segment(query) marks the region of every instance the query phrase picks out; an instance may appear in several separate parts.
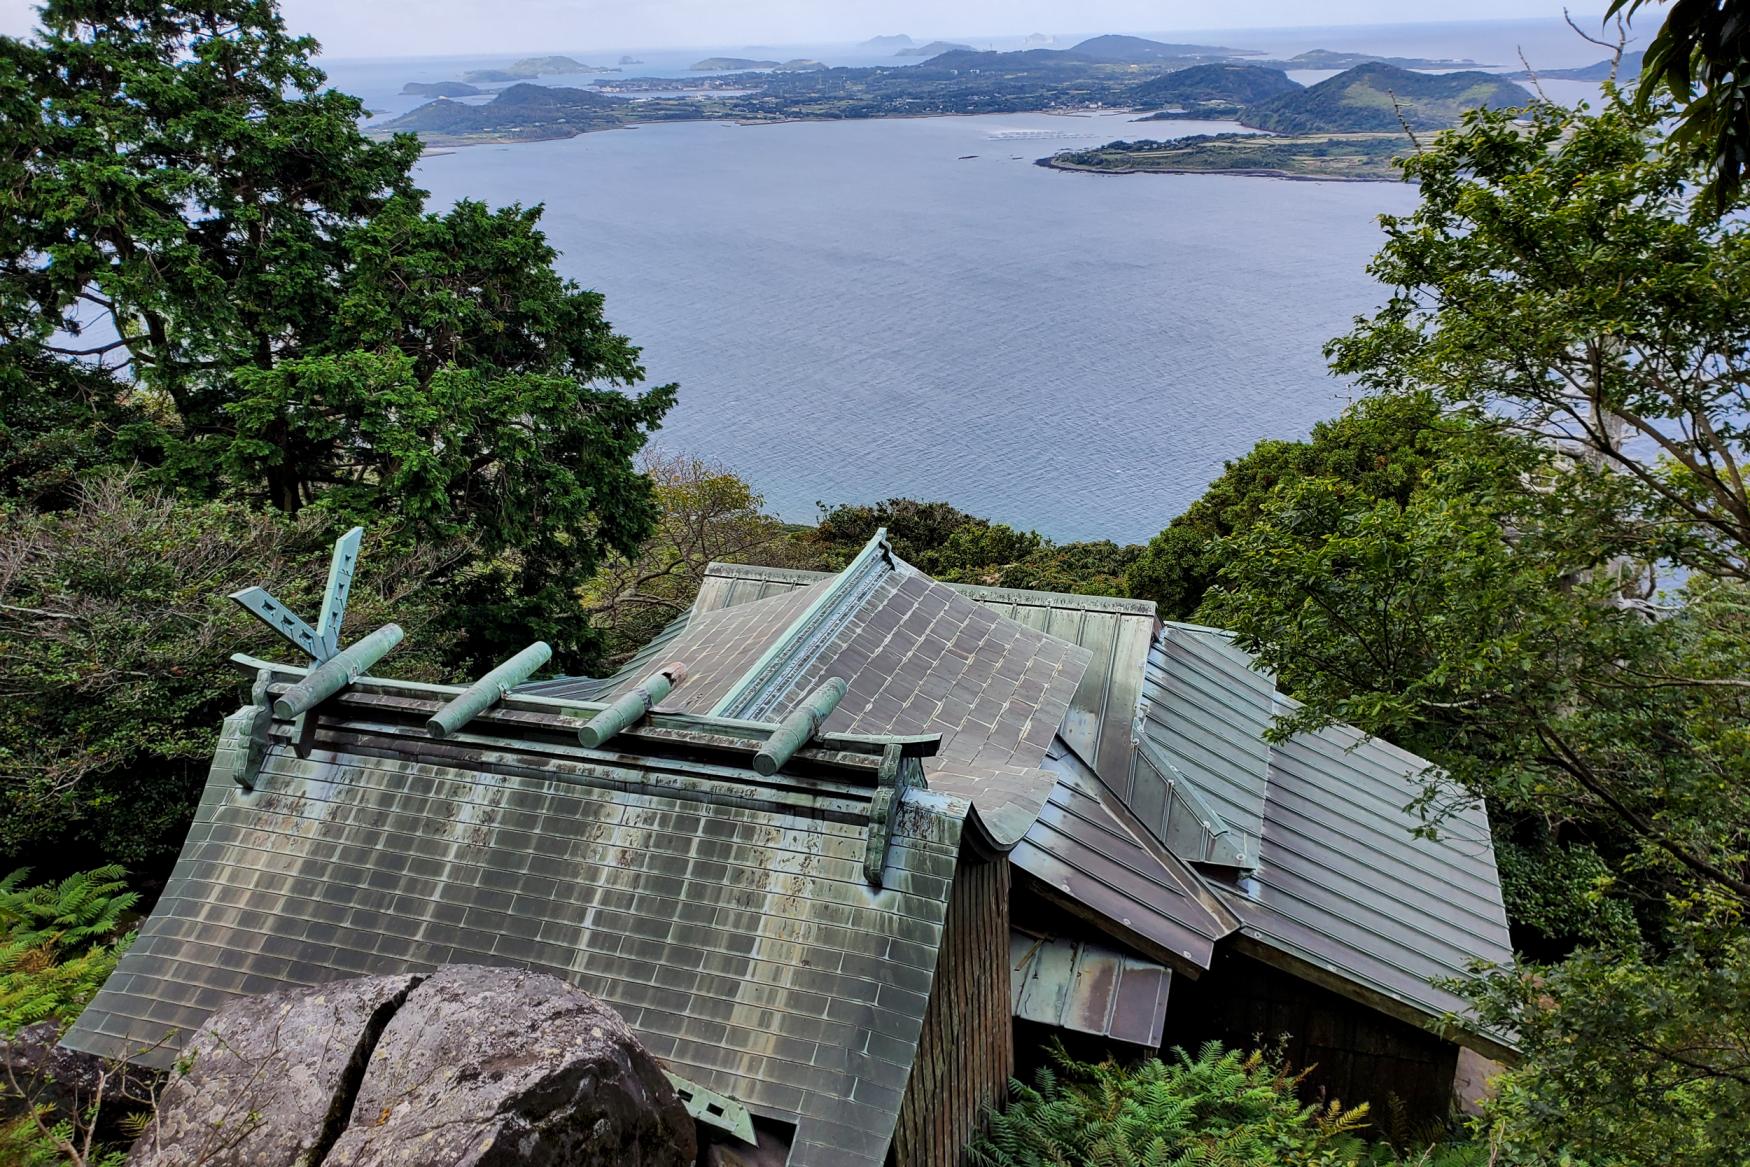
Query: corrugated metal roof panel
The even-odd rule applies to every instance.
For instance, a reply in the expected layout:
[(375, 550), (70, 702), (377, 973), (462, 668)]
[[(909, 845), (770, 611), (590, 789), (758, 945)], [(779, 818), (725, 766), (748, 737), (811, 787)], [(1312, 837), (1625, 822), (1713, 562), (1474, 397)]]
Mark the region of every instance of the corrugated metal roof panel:
[(1430, 982), (1464, 975), (1472, 960), (1511, 961), (1511, 949), (1486, 815), (1480, 804), (1467, 807), (1442, 824), (1436, 840), (1416, 836), (1420, 821), (1408, 806), (1423, 786), (1428, 763), (1380, 739), (1337, 725), (1271, 745), (1262, 736), (1276, 715), (1295, 708), (1221, 631), (1169, 624), (1151, 657), (1145, 734), (1150, 742), (1163, 741), (1180, 766), (1223, 810), (1237, 814), (1257, 808), (1260, 835), (1256, 867), (1248, 879), (1249, 897), (1224, 889), (1224, 899), (1241, 918), (1245, 936), (1427, 1016), (1461, 1011), (1465, 1003)]
[(1230, 933), (1238, 922), (1204, 886), (1194, 871), (1146, 835), (1127, 810), (1073, 753), (1051, 759), (1059, 778), (1037, 820), (1011, 855), (1011, 862), (1037, 880), (1042, 893), (1102, 920), (1103, 926), (1144, 953), (1192, 972), (1208, 968), (1216, 940)]
[(1162, 965), (1103, 946), (1076, 940), (1033, 936), (1017, 930), (1011, 933), (1011, 994), (1014, 1016), (1082, 1033), (1112, 1038), (1154, 1049), (1160, 1045), (1172, 973)]
[(1255, 859), (1262, 830), (1270, 751), (1264, 735), (1276, 713), (1274, 686), (1268, 679), (1252, 671), (1219, 634), (1207, 635), (1190, 631), (1189, 626), (1170, 623), (1164, 627), (1148, 657), (1142, 687), (1139, 723), (1142, 739), (1154, 747), (1191, 785), (1228, 830), (1235, 833), (1237, 849)]

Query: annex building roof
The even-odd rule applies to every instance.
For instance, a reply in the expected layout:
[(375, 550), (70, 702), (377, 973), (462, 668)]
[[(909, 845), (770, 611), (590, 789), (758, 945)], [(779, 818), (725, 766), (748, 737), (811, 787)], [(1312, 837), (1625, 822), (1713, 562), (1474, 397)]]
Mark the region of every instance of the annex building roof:
[[(1293, 704), (1221, 630), (1155, 619), (1153, 604), (1140, 601), (951, 584), (952, 591), (1006, 619), (1084, 650), (1089, 659), (1044, 762), (1058, 778), (1011, 860), (1048, 894), (1102, 919), (1106, 930), (1150, 958), (1192, 975), (1208, 966), (1215, 945), (1225, 940), (1393, 1014), (1421, 1022), (1463, 1012), (1464, 1002), (1435, 982), (1464, 975), (1471, 960), (1511, 961), (1511, 950), (1486, 816), (1480, 804), (1458, 808), (1430, 838), (1409, 806), (1425, 780), (1428, 762), (1341, 725), (1272, 744), (1266, 731)], [(713, 615), (815, 593), (830, 574), (713, 563), (692, 610), (664, 631), (653, 654), (641, 654), (619, 676), (634, 675)], [(1498, 1051), (1497, 1034), (1458, 1035)]]

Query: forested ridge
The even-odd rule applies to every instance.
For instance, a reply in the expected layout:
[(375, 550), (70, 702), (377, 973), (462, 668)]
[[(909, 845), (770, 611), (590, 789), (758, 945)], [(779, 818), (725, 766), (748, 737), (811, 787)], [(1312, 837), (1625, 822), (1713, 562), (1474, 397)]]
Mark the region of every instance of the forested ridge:
[[(558, 671), (599, 674), (685, 610), (712, 559), (835, 570), (884, 525), (898, 555), (945, 581), (1147, 598), (1169, 617), (1225, 627), (1301, 704), (1279, 733), (1346, 721), (1431, 760), (1419, 804), (1429, 833), (1458, 801), (1482, 800), (1492, 821), (1518, 961), (1461, 985), (1484, 1022), (1516, 1035), (1522, 1052), (1480, 1119), (1406, 1137), (1367, 1113), (1303, 1105), (1271, 1053), (1208, 1049), (1131, 1068), (1059, 1061), (1016, 1096), (978, 1153), (988, 1163), (1451, 1162), (1698, 1167), (1750, 1161), (1750, 411), (1750, 228), (1740, 213), (1738, 126), (1669, 79), (1730, 48), (1681, 23), (1650, 51), (1640, 94), (1610, 92), (1599, 110), (1475, 110), (1403, 163), (1421, 193), (1372, 263), (1382, 306), (1329, 345), (1326, 356), (1360, 396), (1304, 440), (1263, 440), (1145, 545), (1055, 541), (933, 500), (845, 501), (804, 526), (780, 522), (733, 469), (650, 444), (678, 388), (651, 384), (601, 296), (559, 276), (536, 207), (430, 206), (411, 178), (418, 142), (365, 137), (357, 100), (325, 88), (315, 49), (262, 0), (190, 8), (110, 0), (48, 0), (35, 38), (0, 42), (0, 1030), (71, 1019), (100, 984), (183, 839), (222, 716), (237, 704), (230, 652), (267, 650), (266, 635), (224, 596), (259, 583), (296, 609), (313, 609), (339, 532), (367, 527), (351, 620), (406, 627), (395, 675), (440, 681), (472, 677), (537, 636), (552, 643)], [(28, 1112), (0, 1127), (0, 1163), (114, 1163), (115, 1120)]]

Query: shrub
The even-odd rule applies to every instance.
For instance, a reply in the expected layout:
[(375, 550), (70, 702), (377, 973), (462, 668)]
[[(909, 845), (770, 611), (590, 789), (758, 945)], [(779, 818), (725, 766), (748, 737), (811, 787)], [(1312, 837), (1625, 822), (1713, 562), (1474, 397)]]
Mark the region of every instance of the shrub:
[[(1370, 1148), (1359, 1136), (1369, 1123), (1367, 1105), (1346, 1109), (1338, 1102), (1304, 1105), (1295, 1092), (1303, 1074), (1292, 1074), (1279, 1059), (1261, 1051), (1240, 1053), (1210, 1042), (1193, 1055), (1177, 1049), (1171, 1059), (1149, 1058), (1129, 1067), (1110, 1059), (1098, 1064), (1077, 1062), (1056, 1042), (1049, 1049), (1051, 1064), (1037, 1070), (1033, 1086), (1013, 1081), (1009, 1106), (989, 1116), (989, 1130), (970, 1147), (970, 1160), (980, 1167), (1285, 1167), (1351, 1167), (1399, 1162), (1388, 1147)], [(1480, 1152), (1470, 1146), (1427, 1151), (1407, 1162), (1415, 1167), (1459, 1167), (1479, 1161)]]
[(108, 976), (131, 937), (121, 935), (124, 919), (138, 901), (138, 895), (127, 890), (120, 866), (107, 866), (72, 875), (58, 883), (27, 886), (28, 869), (17, 870), (0, 879), (0, 1035), (10, 1035), (24, 1026), (46, 1020), (70, 1023)]

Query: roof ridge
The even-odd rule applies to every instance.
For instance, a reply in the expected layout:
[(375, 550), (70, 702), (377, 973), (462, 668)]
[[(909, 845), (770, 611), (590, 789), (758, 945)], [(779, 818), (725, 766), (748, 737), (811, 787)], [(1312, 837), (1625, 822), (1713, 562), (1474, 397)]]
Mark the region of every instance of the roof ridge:
[(812, 583), (833, 576), (832, 572), (718, 561), (712, 560), (706, 566), (705, 575), (722, 577), (805, 583)]
[(1157, 617), (1158, 609), (1154, 602), (1132, 598), (1026, 589), (999, 586), (946, 582), (948, 586), (969, 597), (981, 597), (987, 599), (1009, 599), (1013, 602), (1076, 610), (1113, 612), (1119, 614)]
[(773, 703), (786, 691), (819, 649), (832, 639), (882, 580), (902, 568), (887, 541), (887, 529), (882, 527), (875, 534), (845, 569), (832, 579), (831, 584), (796, 617), (710, 711), (711, 716), (745, 718), (769, 714)]

